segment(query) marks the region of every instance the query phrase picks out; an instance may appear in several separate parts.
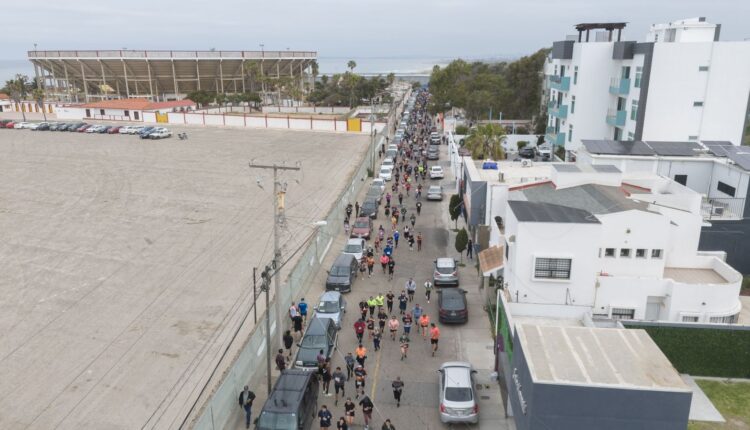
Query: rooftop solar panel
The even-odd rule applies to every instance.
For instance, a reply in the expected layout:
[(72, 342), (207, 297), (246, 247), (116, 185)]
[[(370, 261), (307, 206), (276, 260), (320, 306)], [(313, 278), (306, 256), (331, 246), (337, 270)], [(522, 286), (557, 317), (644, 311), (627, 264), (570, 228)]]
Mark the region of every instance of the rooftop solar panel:
[(554, 164), (553, 166), (556, 171), (561, 172), (579, 172), (581, 171), (576, 165), (572, 164)]
[(750, 170), (750, 148), (740, 147), (734, 147), (732, 148), (725, 148), (729, 150), (727, 156), (728, 158), (737, 164), (737, 165), (746, 170)]
[(603, 140), (582, 140), (582, 142), (588, 151), (594, 154), (621, 155), (631, 155), (642, 156), (655, 155), (655, 152), (647, 145), (640, 141), (625, 141)]
[(665, 141), (647, 141), (646, 144), (652, 148), (657, 155), (668, 156), (692, 156), (697, 154), (697, 150), (701, 148), (699, 144), (695, 142), (685, 141), (681, 142)]

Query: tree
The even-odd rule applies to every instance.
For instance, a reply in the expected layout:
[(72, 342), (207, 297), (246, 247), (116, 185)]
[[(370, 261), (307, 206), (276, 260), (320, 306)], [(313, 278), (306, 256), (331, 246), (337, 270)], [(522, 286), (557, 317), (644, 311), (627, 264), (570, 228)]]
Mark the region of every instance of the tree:
[(46, 113), (44, 104), (45, 96), (45, 92), (44, 88), (41, 84), (40, 80), (37, 80), (37, 86), (33, 89), (32, 94), (33, 99), (35, 100), (37, 105), (42, 112), (43, 113), (44, 121), (47, 121)]
[(459, 125), (455, 127), (455, 134), (458, 135), (466, 135), (469, 133), (469, 129), (467, 126), (463, 125)]
[(517, 144), (517, 148), (519, 151), (523, 148), (527, 146), (530, 143), (527, 141), (518, 141)]
[(386, 76), (386, 81), (387, 81), (389, 86), (393, 85), (396, 79), (395, 74), (392, 72)]
[(462, 228), (457, 234), (455, 240), (455, 248), (457, 252), (461, 255), (461, 261), (463, 261), (463, 252), (467, 249), (468, 241), (468, 234), (465, 228)]
[(457, 228), (457, 221), (460, 216), (462, 211), (461, 208), (463, 203), (459, 195), (455, 194), (451, 196), (449, 204), (449, 212), (451, 220), (454, 220), (455, 224), (455, 228)]
[(470, 150), (474, 159), (482, 159), (489, 158), (495, 160), (500, 160), (504, 158), (504, 153), (502, 145), (505, 135), (505, 131), (501, 125), (489, 123), (491, 124), (480, 125), (473, 129), (466, 141), (465, 147)]
[(415, 82), (412, 83), (412, 90), (418, 90), (422, 86), (420, 82), (415, 81)]
[[(28, 96), (30, 88), (29, 79), (27, 75), (17, 74), (14, 79), (6, 81), (6, 88), (9, 93), (9, 97), (18, 105)], [(23, 120), (26, 121), (25, 110), (21, 108)]]
[(349, 60), (347, 63), (347, 69), (348, 67), (353, 74), (353, 70), (357, 67), (357, 63), (353, 60)]
[(204, 90), (197, 90), (187, 94), (186, 98), (196, 103), (200, 107), (210, 104), (215, 98), (215, 94), (208, 92)]

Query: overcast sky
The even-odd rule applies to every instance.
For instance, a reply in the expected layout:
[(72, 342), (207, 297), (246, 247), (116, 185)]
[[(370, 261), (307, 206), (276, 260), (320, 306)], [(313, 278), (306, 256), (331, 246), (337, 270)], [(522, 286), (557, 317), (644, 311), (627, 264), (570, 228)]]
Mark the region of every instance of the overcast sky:
[(256, 50), (262, 42), (267, 50), (316, 50), (322, 59), (341, 58), (360, 59), (390, 57), (417, 58), (497, 58), (514, 57), (532, 52), (574, 33), (573, 25), (582, 22), (626, 21), (625, 38), (642, 40), (650, 24), (703, 15), (711, 22), (722, 23), (722, 40), (741, 40), (750, 38), (750, 0), (376, 0), (200, 0), (37, 0), (2, 2), (3, 30), (0, 59), (24, 59), (26, 51), (32, 49), (36, 42), (40, 49), (196, 49)]

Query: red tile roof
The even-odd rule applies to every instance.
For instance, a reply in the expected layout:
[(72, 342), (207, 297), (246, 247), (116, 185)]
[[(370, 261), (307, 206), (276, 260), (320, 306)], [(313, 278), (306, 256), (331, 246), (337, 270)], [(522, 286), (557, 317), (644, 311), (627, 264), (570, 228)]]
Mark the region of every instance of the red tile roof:
[(79, 108), (117, 109), (140, 110), (145, 111), (149, 110), (168, 109), (179, 107), (187, 107), (196, 106), (195, 102), (188, 99), (184, 100), (160, 102), (154, 102), (144, 99), (115, 99), (89, 103), (75, 106)]
[(4, 93), (0, 93), (0, 100), (8, 100), (9, 98), (9, 96), (8, 95)]

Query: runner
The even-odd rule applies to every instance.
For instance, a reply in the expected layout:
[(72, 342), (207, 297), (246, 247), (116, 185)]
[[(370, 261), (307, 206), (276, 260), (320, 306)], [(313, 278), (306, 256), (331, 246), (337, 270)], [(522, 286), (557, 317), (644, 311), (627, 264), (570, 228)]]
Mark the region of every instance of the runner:
[(400, 313), (402, 316), (405, 312), (407, 307), (408, 302), (408, 298), (405, 292), (406, 291), (402, 291), (399, 297), (398, 296)]
[(346, 421), (345, 417), (340, 417), (340, 418), (337, 422), (337, 430), (349, 430), (349, 427)]
[(396, 339), (396, 335), (399, 328), (400, 324), (398, 320), (395, 315), (390, 317), (391, 318), (388, 323), (389, 328), (391, 336), (391, 338), (394, 342)]
[(331, 426), (332, 415), (330, 411), (329, 412), (326, 405), (322, 405), (322, 407), (318, 413), (318, 416), (320, 420), (320, 428), (323, 429), (327, 429)]
[(346, 356), (344, 357), (347, 369), (347, 380), (352, 378), (355, 364), (355, 359), (351, 352), (347, 352)]
[(359, 302), (358, 306), (360, 310), (361, 315), (361, 319), (365, 320), (366, 319), (368, 307), (367, 302), (364, 298), (363, 300)]
[(399, 231), (395, 228), (394, 227), (393, 237), (396, 250), (397, 249), (400, 236), (400, 235)]
[(389, 281), (393, 280), (395, 268), (395, 261), (393, 258), (389, 258), (388, 265), (388, 271)]
[(382, 336), (382, 332), (380, 329), (376, 328), (373, 333), (373, 337), (372, 335), (373, 340), (374, 350), (376, 351), (380, 350), (380, 344)]
[(381, 311), (383, 308), (385, 304), (385, 297), (381, 291), (375, 298), (376, 302), (376, 305), (378, 309), (378, 311)]
[(417, 235), (417, 251), (421, 251), (422, 243), (422, 234), (420, 231)]
[(382, 334), (384, 331), (385, 327), (388, 317), (388, 315), (383, 308), (380, 308), (377, 316), (378, 318), (378, 325), (381, 332)]
[(386, 295), (386, 302), (387, 310), (388, 314), (391, 314), (393, 309), (394, 299), (395, 296), (391, 290), (390, 289)]
[[(368, 278), (372, 276), (372, 274), (375, 262), (374, 257), (370, 256), (369, 255), (366, 259), (367, 264)], [(376, 239), (375, 243), (375, 247), (377, 251), (378, 248), (378, 243), (380, 243)]]
[(434, 322), (431, 324), (430, 335), (432, 347), (432, 356), (434, 357), (436, 352), (438, 348), (438, 343), (440, 335), (440, 331)]
[(412, 310), (412, 314), (414, 318), (414, 319), (419, 320), (419, 319), (422, 315), (424, 310), (417, 302)]
[(359, 403), (362, 407), (363, 414), (365, 426), (363, 427), (367, 430), (369, 429), (369, 424), (372, 419), (372, 413), (374, 405), (366, 394)]
[(355, 409), (356, 405), (354, 403), (351, 398), (347, 398), (344, 405), (345, 409), (345, 416), (347, 424), (351, 426), (353, 424), (355, 413)]
[(384, 249), (384, 253), (380, 258), (380, 263), (382, 268), (383, 274), (386, 274), (386, 269), (389, 261), (389, 257), (388, 256), (385, 252), (385, 247)]
[(364, 333), (366, 325), (363, 319), (358, 319), (354, 324), (354, 328), (357, 339), (360, 344), (361, 344)]
[(356, 392), (355, 399), (360, 397), (360, 393), (364, 396), (365, 380), (367, 373), (363, 366), (361, 364), (356, 367), (354, 371), (355, 383), (355, 394)]
[(409, 346), (409, 341), (410, 341), (408, 336), (407, 333), (403, 333), (400, 337), (399, 341), (400, 343), (401, 358), (402, 362), (407, 357)]
[(394, 398), (397, 404), (397, 407), (400, 407), (400, 402), (404, 386), (404, 382), (402, 381), (400, 377), (397, 376), (395, 380), (392, 382), (392, 386)]
[(429, 316), (425, 313), (419, 319), (419, 325), (421, 330), (421, 334), (424, 339), (426, 339), (429, 325), (430, 325), (430, 320)]
[(415, 227), (416, 219), (416, 215), (412, 213), (412, 216), (411, 214), (410, 219), (412, 227), (413, 228)]
[(420, 215), (421, 213), (422, 203), (418, 201), (416, 204), (416, 207), (417, 215)]
[(412, 315), (410, 313), (406, 313), (406, 314), (402, 319), (404, 333), (408, 335), (410, 334), (410, 331), (413, 321)]
[(382, 424), (381, 430), (396, 430), (392, 423), (390, 419), (386, 419), (386, 420), (383, 425)]
[(414, 235), (410, 235), (408, 239), (409, 246), (409, 250), (412, 251), (413, 251), (414, 247), (415, 239)]
[(369, 315), (372, 317), (374, 314), (375, 309), (377, 305), (375, 298), (371, 295), (367, 301), (367, 305), (369, 310)]
[(430, 279), (426, 280), (424, 284), (425, 292), (425, 297), (427, 301), (428, 305), (430, 302), (431, 294), (433, 287), (432, 281), (431, 283)]
[(338, 405), (339, 391), (341, 391), (342, 398), (345, 395), (345, 383), (348, 379), (346, 375), (345, 376), (340, 367), (336, 367), (335, 371), (333, 372), (332, 377), (334, 382), (335, 400), (335, 405)]
[(367, 320), (368, 339), (372, 339), (373, 335), (373, 332), (375, 328), (375, 321), (371, 315)]
[(302, 316), (304, 322), (306, 322), (307, 318), (308, 310), (308, 306), (304, 298), (300, 298), (300, 303), (298, 305), (299, 314)]
[[(358, 362), (360, 366), (364, 366), (367, 357), (366, 352), (367, 354), (367, 349), (360, 343), (356, 349), (355, 350), (356, 361)], [(355, 374), (356, 372), (356, 367), (355, 369)]]
[(414, 301), (413, 300), (416, 289), (416, 283), (411, 276), (407, 282), (406, 281), (405, 288), (407, 292), (408, 296), (409, 303), (410, 302)]

